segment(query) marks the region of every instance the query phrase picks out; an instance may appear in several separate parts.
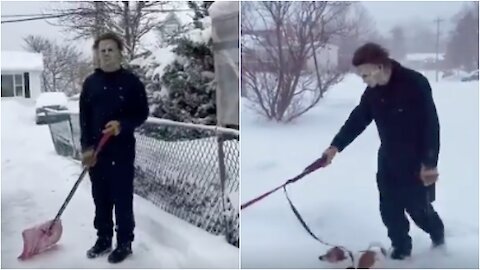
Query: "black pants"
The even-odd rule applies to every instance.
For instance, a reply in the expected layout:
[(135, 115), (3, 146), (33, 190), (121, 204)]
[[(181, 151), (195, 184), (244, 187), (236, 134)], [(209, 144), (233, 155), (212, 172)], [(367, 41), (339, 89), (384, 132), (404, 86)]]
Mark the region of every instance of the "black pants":
[(113, 237), (113, 209), (115, 209), (115, 214), (117, 238), (117, 243), (132, 242), (134, 238), (134, 230), (135, 224), (133, 210), (133, 190), (134, 168), (133, 159), (114, 159), (106, 157), (99, 157), (97, 163), (90, 171), (90, 177), (92, 181), (92, 193), (95, 205), (95, 211), (94, 226), (99, 237)]
[(418, 227), (430, 235), (431, 239), (438, 239), (444, 236), (444, 226), (442, 221), (432, 205), (434, 195), (434, 190), (423, 186), (419, 179), (414, 181), (404, 181), (405, 185), (400, 181), (396, 181), (390, 176), (382, 175), (380, 172), (377, 176), (377, 180), (380, 196), (380, 211), (383, 222), (387, 228), (388, 234), (394, 248), (412, 250), (412, 241), (409, 232), (410, 227), (409, 222), (405, 214), (406, 211)]

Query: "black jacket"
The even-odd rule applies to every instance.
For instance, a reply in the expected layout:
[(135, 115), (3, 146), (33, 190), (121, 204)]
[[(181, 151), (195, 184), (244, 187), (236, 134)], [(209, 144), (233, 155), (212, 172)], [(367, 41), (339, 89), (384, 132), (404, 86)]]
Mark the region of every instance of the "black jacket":
[(84, 81), (83, 88), (80, 97), (80, 115), (81, 137), (81, 145), (83, 151), (90, 148), (96, 147), (102, 135), (102, 131), (109, 121), (116, 120), (120, 122), (121, 130), (119, 135), (111, 138), (102, 152), (106, 155), (117, 156), (125, 156), (132, 157), (135, 153), (135, 142), (134, 129), (144, 123), (149, 114), (149, 109), (144, 84), (132, 73), (122, 68), (114, 72), (105, 72), (100, 69), (98, 69)]
[(420, 73), (404, 67), (392, 59), (392, 74), (388, 85), (371, 88), (367, 87), (361, 98), (360, 102), (352, 112), (331, 143), (341, 151), (346, 147), (374, 120), (376, 124), (381, 142), (378, 167), (379, 171), (385, 171), (403, 177), (418, 175), (422, 163), (428, 167), (437, 167), (440, 143), (440, 128), (436, 109), (428, 80)]

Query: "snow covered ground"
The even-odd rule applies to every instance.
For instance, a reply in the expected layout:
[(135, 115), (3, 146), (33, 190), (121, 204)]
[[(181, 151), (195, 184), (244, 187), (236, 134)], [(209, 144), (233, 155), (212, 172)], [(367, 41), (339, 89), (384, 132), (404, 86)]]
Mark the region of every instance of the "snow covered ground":
[(1, 98), (1, 114), (2, 180), (1, 184), (2, 205), (1, 242), (2, 268), (238, 268), (239, 250), (227, 243), (222, 236), (214, 236), (179, 219), (160, 210), (149, 202), (137, 196), (135, 197), (136, 239), (133, 245), (134, 255), (119, 265), (110, 265), (104, 257), (93, 260), (86, 259), (85, 251), (95, 242), (95, 231), (93, 227), (94, 206), (90, 193), (90, 180), (86, 177), (64, 213), (62, 218), (64, 229), (63, 235), (56, 249), (33, 258), (29, 261), (23, 262), (16, 260), (22, 249), (21, 230), (53, 218), (81, 171), (79, 164), (69, 159), (56, 155), (47, 125), (35, 126), (32, 104), (21, 100)]
[[(479, 170), (478, 145), (479, 87), (478, 82), (455, 82), (443, 81), (436, 83), (433, 76), (430, 80), (441, 123), (441, 148), (439, 164), (440, 179), (437, 188), (437, 199), (434, 206), (444, 220), (448, 246), (446, 252), (430, 251), (430, 237), (411, 223), (410, 233), (414, 244), (412, 260), (401, 262), (386, 261), (384, 267), (389, 268), (479, 268), (478, 230), (479, 212)], [(378, 241), (389, 249), (390, 243), (378, 209), (378, 194), (375, 177), (376, 169), (376, 156), (379, 144), (376, 126), (373, 122), (367, 130), (343, 152), (337, 155), (332, 165), (325, 169), (315, 172), (289, 187), (290, 196), (313, 231), (327, 242), (345, 246), (352, 250), (361, 250), (367, 248), (370, 242)], [(269, 123), (260, 119), (245, 106), (246, 100), (242, 100), (241, 195), (243, 203), (281, 184), (287, 179), (296, 175), (321, 155), (358, 101), (365, 87), (359, 78), (349, 75), (345, 80), (331, 89), (317, 107), (292, 124), (284, 125)], [(320, 244), (309, 235), (297, 220), (281, 190), (241, 212), (241, 268), (340, 268), (345, 267), (318, 261), (318, 256), (326, 252), (327, 247)]]

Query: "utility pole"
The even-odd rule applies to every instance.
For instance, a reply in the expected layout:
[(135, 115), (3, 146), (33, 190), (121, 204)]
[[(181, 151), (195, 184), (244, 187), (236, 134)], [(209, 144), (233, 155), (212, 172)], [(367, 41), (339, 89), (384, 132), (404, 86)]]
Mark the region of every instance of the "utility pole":
[(439, 64), (439, 47), (440, 29), (440, 22), (441, 22), (444, 20), (438, 17), (433, 21), (435, 22), (437, 27), (436, 36), (436, 59), (435, 63), (436, 75), (436, 82), (438, 82)]

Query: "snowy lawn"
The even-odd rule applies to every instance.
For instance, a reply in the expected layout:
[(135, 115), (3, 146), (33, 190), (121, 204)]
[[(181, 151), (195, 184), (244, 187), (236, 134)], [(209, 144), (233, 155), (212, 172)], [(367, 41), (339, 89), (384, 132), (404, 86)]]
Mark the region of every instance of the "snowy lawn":
[[(441, 146), (439, 164), (440, 179), (437, 185), (437, 201), (433, 204), (445, 223), (447, 247), (445, 252), (431, 251), (429, 236), (416, 227), (410, 218), (413, 252), (411, 260), (401, 262), (385, 261), (384, 268), (478, 268), (479, 176), (478, 140), (479, 90), (478, 82), (436, 82), (430, 78), (441, 124)], [(375, 175), (377, 166), (376, 161), (379, 141), (374, 121), (344, 152), (338, 154), (331, 166), (313, 173), (289, 187), (289, 194), (310, 227), (322, 240), (357, 251), (367, 248), (370, 242), (378, 241), (389, 249), (390, 243), (379, 213), (378, 194)], [(260, 119), (245, 106), (246, 99), (242, 107), (241, 194), (243, 203), (281, 184), (286, 180), (300, 173), (304, 168), (321, 155), (358, 101), (365, 87), (359, 78), (350, 75), (329, 91), (319, 105), (296, 122), (288, 125), (269, 123)], [(318, 257), (329, 248), (320, 244), (308, 234), (294, 216), (282, 191), (276, 193), (242, 211), (241, 226), (242, 268), (341, 268), (346, 265), (334, 265), (319, 261)]]
[(31, 103), (19, 100), (2, 98), (1, 111), (2, 180), (1, 184), (2, 204), (1, 242), (2, 268), (238, 268), (239, 254), (238, 249), (228, 244), (222, 236), (214, 236), (179, 219), (160, 210), (149, 202), (135, 195), (134, 201), (136, 224), (136, 239), (132, 246), (134, 254), (123, 263), (118, 265), (110, 265), (104, 257), (92, 260), (86, 258), (85, 252), (95, 241), (96, 233), (93, 227), (94, 207), (90, 189), (90, 180), (86, 177), (64, 213), (62, 218), (64, 229), (63, 236), (55, 249), (25, 262), (18, 261), (17, 257), (23, 248), (21, 232), (26, 228), (53, 218), (81, 171), (80, 165), (72, 160), (59, 156), (55, 152), (47, 125), (37, 126), (34, 122), (34, 110)]

